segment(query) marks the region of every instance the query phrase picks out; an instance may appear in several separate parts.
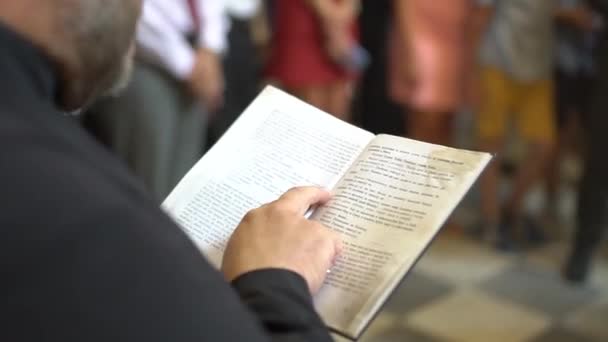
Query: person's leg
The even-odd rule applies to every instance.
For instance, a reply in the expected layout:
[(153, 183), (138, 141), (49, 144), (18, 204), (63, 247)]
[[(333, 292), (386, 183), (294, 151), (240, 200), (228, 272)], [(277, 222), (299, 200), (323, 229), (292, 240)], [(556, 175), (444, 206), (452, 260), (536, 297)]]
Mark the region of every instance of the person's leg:
[(252, 20), (248, 19), (240, 19), (231, 15), (231, 28), (228, 37), (228, 41), (229, 45), (223, 63), (224, 74), (226, 87), (224, 93), (224, 105), (214, 117), (208, 130), (207, 146), (210, 146), (218, 140), (235, 121), (239, 116), (255, 98), (259, 91), (261, 68), (261, 61), (252, 36)]
[(607, 229), (608, 221), (607, 212), (608, 196), (608, 160), (605, 156), (605, 148), (608, 144), (608, 119), (604, 111), (607, 105), (607, 100), (603, 91), (608, 84), (598, 84), (592, 93), (585, 117), (584, 126), (586, 137), (586, 147), (584, 172), (580, 183), (577, 218), (577, 225), (570, 255), (564, 270), (564, 275), (567, 280), (580, 284), (586, 280), (593, 256)]
[(352, 100), (353, 82), (347, 80), (342, 81), (338, 81), (328, 86), (327, 93), (327, 101), (328, 99), (327, 107), (329, 113), (344, 121), (350, 122), (351, 118), (350, 105)]
[(478, 146), (479, 150), (495, 153), (495, 157), (486, 169), (480, 178), (480, 188), (481, 214), (483, 223), (491, 227), (496, 227), (500, 220), (500, 202), (499, 198), (500, 168), (502, 157), (500, 153), (503, 149), (504, 143), (503, 139), (499, 138), (480, 138)]
[(565, 148), (567, 144), (572, 120), (574, 108), (571, 91), (573, 83), (575, 83), (575, 78), (562, 71), (559, 70), (554, 73), (555, 85), (555, 117), (558, 130), (556, 140), (556, 145), (550, 156), (545, 173), (546, 181), (546, 190), (548, 205), (548, 209), (552, 216), (556, 213), (558, 192), (560, 181), (560, 167)]
[(410, 131), (408, 135), (414, 139), (436, 144), (445, 145), (451, 145), (453, 114), (451, 113), (413, 111), (408, 114), (409, 122), (408, 123)]
[(181, 96), (180, 110), (178, 114), (178, 120), (176, 130), (176, 134), (171, 157), (169, 180), (167, 186), (166, 193), (169, 193), (202, 156), (206, 139), (205, 135), (208, 121), (208, 113), (201, 104), (186, 93)]
[(499, 183), (500, 179), (500, 163), (507, 123), (507, 115), (510, 108), (510, 96), (512, 92), (509, 81), (504, 73), (491, 68), (485, 67), (480, 72), (480, 87), (481, 97), (477, 119), (478, 148), (483, 151), (487, 151), (495, 154), (495, 158), (488, 166), (480, 178), (480, 191), (482, 226), (488, 234), (495, 235), (500, 219)]
[(99, 100), (83, 115), (83, 121), (86, 128), (101, 142), (105, 145), (116, 155), (132, 168), (134, 168), (129, 159), (130, 155), (131, 133), (134, 116), (131, 103), (131, 100), (134, 89), (132, 81), (120, 96), (110, 97)]
[(513, 190), (511, 195), (505, 205), (505, 211), (509, 216), (516, 217), (520, 217), (522, 213), (522, 204), (525, 197), (528, 193), (531, 187), (539, 180), (549, 161), (553, 150), (553, 145), (545, 142), (536, 141), (528, 143), (528, 151), (524, 162), (519, 166), (512, 186)]
[(528, 152), (524, 162), (519, 167), (514, 180), (512, 193), (505, 206), (505, 213), (509, 216), (516, 218), (521, 217), (523, 201), (531, 188), (542, 176), (552, 156), (556, 133), (554, 115), (553, 83), (550, 79), (527, 85), (522, 85), (518, 91), (517, 102), (518, 128), (521, 134), (528, 144)]
[(160, 201), (165, 196), (166, 192), (170, 161), (170, 147), (173, 141), (176, 122), (176, 113), (178, 109), (178, 94), (179, 90), (175, 82), (158, 70), (140, 63), (136, 63), (131, 82), (120, 96), (105, 99), (96, 104), (91, 111), (89, 120), (94, 124), (101, 140), (110, 147), (112, 151), (125, 161), (136, 176), (143, 181), (150, 192)]
[(320, 86), (305, 86), (296, 88), (292, 88), (288, 89), (290, 93), (315, 107), (325, 111), (329, 111), (330, 110), (329, 106), (328, 87), (318, 85)]
[(158, 69), (144, 64), (137, 64), (134, 73), (132, 91), (128, 93), (131, 111), (133, 118), (131, 132), (130, 162), (136, 174), (141, 177), (158, 200), (162, 200), (166, 196), (170, 177), (171, 157), (176, 136), (177, 119), (180, 108), (180, 95), (182, 88), (177, 81)]
[(383, 133), (395, 135), (405, 135), (407, 131), (404, 119), (408, 115), (404, 115), (402, 108), (390, 98), (389, 85), (389, 45), (390, 37), (389, 32), (392, 7), (391, 2), (372, 0), (362, 0), (361, 5), (361, 13), (359, 17), (360, 39), (362, 45), (371, 55), (371, 64), (364, 71), (358, 81), (357, 104), (354, 108), (363, 128), (374, 133)]
[(548, 204), (546, 208), (550, 210), (550, 213), (554, 218), (558, 208), (559, 192), (562, 181), (561, 176), (562, 162), (564, 159), (572, 149), (575, 144), (578, 125), (577, 118), (579, 113), (571, 112), (563, 123), (560, 123), (558, 130), (555, 146), (552, 151), (547, 164), (545, 173), (546, 181), (546, 191)]
[(594, 254), (598, 246), (601, 242), (606, 229), (607, 221), (606, 212), (608, 201), (608, 163), (598, 147), (591, 147), (588, 152), (585, 168), (579, 190), (579, 198), (577, 207), (578, 211), (576, 220), (577, 226), (574, 237), (572, 249), (564, 271), (566, 279), (573, 282), (580, 283), (586, 280)]

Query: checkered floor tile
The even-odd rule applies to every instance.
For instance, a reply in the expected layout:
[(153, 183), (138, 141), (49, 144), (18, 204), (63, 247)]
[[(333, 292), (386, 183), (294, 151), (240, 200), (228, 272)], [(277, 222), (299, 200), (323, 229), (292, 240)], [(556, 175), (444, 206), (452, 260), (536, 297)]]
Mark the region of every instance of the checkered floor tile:
[(528, 341), (532, 342), (557, 341), (608, 341), (608, 261), (603, 250), (600, 254), (600, 260), (596, 263), (591, 281), (586, 286), (578, 287), (567, 284), (560, 278), (559, 271), (569, 245), (563, 242), (554, 242), (544, 248), (517, 255), (503, 255), (480, 243), (466, 238), (443, 234), (392, 296), (383, 311), (361, 338), (362, 342), (425, 341), (510, 341)]

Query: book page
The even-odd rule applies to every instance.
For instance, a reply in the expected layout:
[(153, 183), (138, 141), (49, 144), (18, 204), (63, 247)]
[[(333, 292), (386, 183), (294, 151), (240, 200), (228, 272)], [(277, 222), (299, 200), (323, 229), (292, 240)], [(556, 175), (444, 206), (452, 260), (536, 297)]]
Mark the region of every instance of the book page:
[(334, 198), (325, 206), (317, 211), (312, 218), (343, 234), (345, 248), (343, 254), (332, 270), (319, 294), (315, 298), (315, 305), (328, 326), (352, 338), (357, 338), (407, 272), (423, 252), (491, 158), (489, 154), (459, 150), (386, 135), (381, 135), (374, 139), (336, 187)]
[(275, 200), (292, 187), (314, 185), (331, 189), (373, 138), (372, 134), (341, 121), (275, 88), (267, 87), (221, 139), (195, 166), (178, 185), (163, 204), (164, 209), (170, 214), (195, 242), (212, 264), (219, 268), (226, 243), (243, 216), (250, 210)]

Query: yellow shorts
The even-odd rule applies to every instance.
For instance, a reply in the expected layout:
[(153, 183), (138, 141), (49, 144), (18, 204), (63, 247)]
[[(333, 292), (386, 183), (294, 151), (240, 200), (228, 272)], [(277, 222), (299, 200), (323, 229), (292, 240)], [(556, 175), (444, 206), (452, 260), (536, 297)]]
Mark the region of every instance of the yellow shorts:
[(505, 137), (509, 122), (512, 118), (522, 138), (530, 142), (549, 144), (554, 143), (556, 132), (554, 117), (553, 79), (530, 82), (523, 82), (514, 80), (505, 73), (493, 67), (482, 67), (480, 77), (481, 96), (478, 117), (478, 134), (481, 139), (501, 139)]

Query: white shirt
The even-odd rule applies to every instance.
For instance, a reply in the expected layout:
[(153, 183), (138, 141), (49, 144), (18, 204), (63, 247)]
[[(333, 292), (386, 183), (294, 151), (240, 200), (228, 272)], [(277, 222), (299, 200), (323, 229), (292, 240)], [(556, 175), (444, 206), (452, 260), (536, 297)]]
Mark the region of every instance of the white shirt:
[(231, 15), (237, 18), (242, 19), (248, 19), (256, 14), (261, 4), (259, 0), (223, 0), (225, 4), (227, 12)]
[[(187, 0), (146, 0), (144, 3), (142, 17), (139, 23), (136, 36), (139, 52), (145, 59), (164, 68), (178, 79), (183, 80), (188, 78), (194, 66), (195, 60), (195, 51), (185, 37), (194, 30), (194, 24)], [(201, 22), (201, 31), (198, 35), (200, 47), (209, 49), (219, 54), (225, 51), (227, 44), (227, 32), (229, 25), (225, 12), (224, 0), (198, 0)]]

